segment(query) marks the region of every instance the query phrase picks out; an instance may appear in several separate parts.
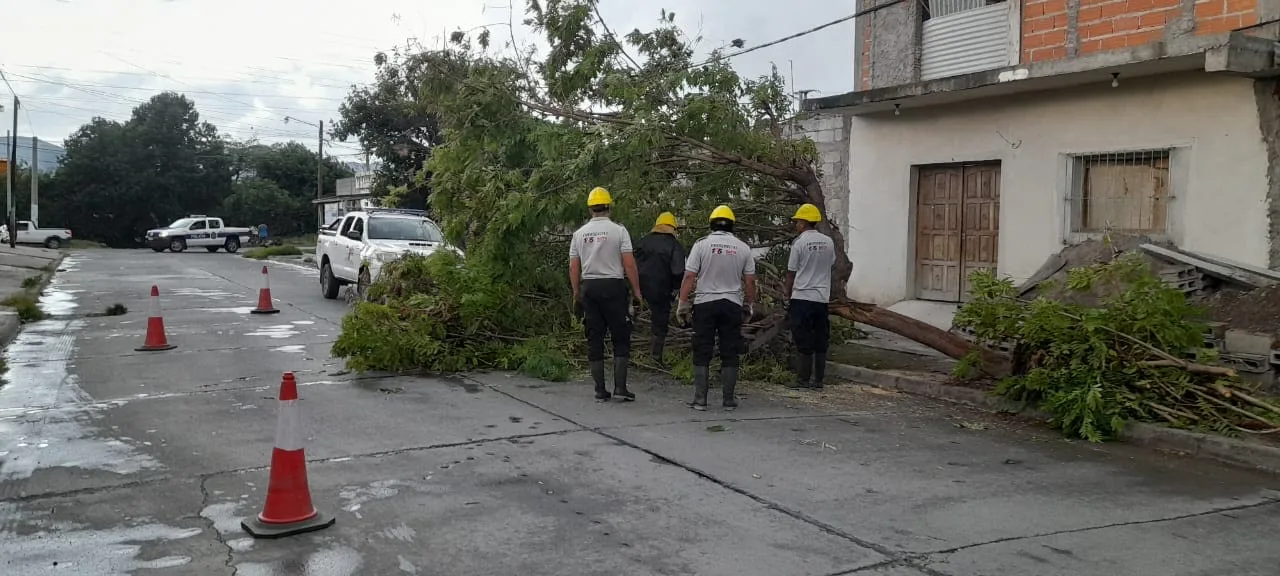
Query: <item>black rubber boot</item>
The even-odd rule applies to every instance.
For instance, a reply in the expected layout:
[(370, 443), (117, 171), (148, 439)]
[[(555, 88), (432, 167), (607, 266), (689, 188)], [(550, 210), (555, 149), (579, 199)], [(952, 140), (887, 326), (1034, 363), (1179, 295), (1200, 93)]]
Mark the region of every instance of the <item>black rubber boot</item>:
[(607, 391), (605, 383), (605, 367), (603, 361), (592, 361), (590, 364), (590, 372), (595, 385), (595, 399), (600, 402), (608, 401), (611, 397), (610, 393)]
[(693, 369), (694, 395), (694, 400), (688, 405), (693, 409), (699, 411), (705, 411), (707, 407), (708, 386), (708, 376), (709, 368), (706, 366), (695, 366)]
[(794, 388), (807, 388), (811, 387), (811, 374), (813, 366), (813, 355), (809, 354), (797, 354), (795, 358), (796, 381), (787, 387)]
[(665, 345), (665, 341), (655, 339), (651, 346), (651, 354), (658, 367), (663, 369), (667, 368), (663, 359), (663, 354)]
[(627, 402), (634, 401), (635, 397), (634, 393), (630, 392), (627, 387), (627, 383), (629, 364), (629, 358), (615, 358), (614, 361), (615, 370), (614, 375), (614, 395)]
[(827, 360), (827, 353), (818, 353), (814, 355), (813, 370), (813, 379), (811, 387), (816, 389), (820, 389), (824, 387), (823, 380), (824, 380)]
[(735, 390), (738, 378), (739, 367), (722, 367), (720, 372), (722, 389), (722, 405), (726, 411), (733, 411), (738, 405), (735, 394)]

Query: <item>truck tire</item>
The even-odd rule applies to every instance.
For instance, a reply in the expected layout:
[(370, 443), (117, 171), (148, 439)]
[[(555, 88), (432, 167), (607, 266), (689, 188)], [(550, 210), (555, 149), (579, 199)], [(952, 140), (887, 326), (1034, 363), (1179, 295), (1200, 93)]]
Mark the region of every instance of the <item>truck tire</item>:
[(44, 247), (51, 249), (57, 249), (61, 248), (62, 244), (62, 240), (55, 236), (53, 236), (46, 239), (44, 243)]
[(175, 253), (179, 253), (185, 251), (187, 245), (185, 239), (179, 238), (175, 238), (170, 241), (169, 246), (169, 250)]
[(337, 299), (340, 289), (340, 284), (338, 280), (333, 274), (328, 262), (326, 261), (322, 266), (320, 276), (322, 294), (325, 299)]
[(240, 246), (240, 241), (238, 237), (232, 236), (227, 239), (223, 247), (228, 253), (235, 253), (239, 250)]

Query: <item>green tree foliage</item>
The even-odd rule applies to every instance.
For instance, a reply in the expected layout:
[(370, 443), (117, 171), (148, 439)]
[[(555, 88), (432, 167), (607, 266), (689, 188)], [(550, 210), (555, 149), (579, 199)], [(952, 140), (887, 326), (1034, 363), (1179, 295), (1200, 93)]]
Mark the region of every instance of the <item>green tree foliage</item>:
[[(573, 352), (581, 336), (569, 314), (567, 259), (569, 233), (587, 219), (586, 192), (595, 185), (612, 190), (616, 216), (637, 238), (647, 232), (659, 212), (676, 212), (686, 246), (705, 232), (709, 213), (716, 204), (731, 203), (738, 217), (738, 234), (761, 248), (783, 244), (791, 235), (789, 218), (796, 205), (807, 201), (823, 207), (826, 202), (813, 167), (814, 143), (783, 138), (781, 126), (791, 108), (781, 77), (743, 78), (716, 52), (705, 64), (694, 59), (695, 38), (687, 37), (666, 11), (650, 31), (634, 30), (622, 39), (611, 34), (596, 13), (594, 0), (529, 1), (527, 24), (544, 35), (551, 52), (539, 60), (517, 47), (502, 53), (490, 52), (490, 33), (455, 33), (447, 47), (400, 58), (412, 74), (395, 77), (409, 85), (386, 95), (425, 118), (436, 118), (443, 137), (415, 178), (419, 185), (431, 184), (430, 204), (452, 243), (467, 246), (465, 271), (426, 287), (399, 277), (386, 277), (347, 320), (335, 352), (362, 370), (419, 367), (444, 370), (508, 364), (511, 350)], [(775, 266), (764, 268), (765, 292), (776, 296), (780, 275)], [(841, 294), (850, 266), (841, 250), (834, 293)], [(820, 228), (843, 247), (843, 235), (827, 221)], [(428, 265), (423, 274), (441, 272)]]
[[(971, 275), (973, 300), (961, 308), (955, 319), (955, 326), (972, 329), (983, 343), (1010, 342), (1017, 347), (1021, 373), (1000, 382), (996, 393), (1040, 407), (1053, 415), (1052, 423), (1067, 434), (1096, 442), (1116, 437), (1127, 420), (1164, 422), (1176, 426), (1231, 433), (1274, 430), (1280, 426), (1280, 409), (1252, 396), (1252, 390), (1229, 370), (1184, 359), (1191, 352), (1200, 362), (1211, 360), (1214, 351), (1203, 349), (1204, 325), (1198, 321), (1200, 312), (1188, 303), (1181, 292), (1165, 285), (1149, 270), (1140, 256), (1126, 256), (1109, 263), (1071, 270), (1061, 299), (1039, 298), (1030, 302), (1018, 300), (1013, 283), (982, 270)], [(1100, 302), (1097, 307), (1072, 304), (1071, 300)]]
[(215, 127), (200, 120), (193, 103), (177, 93), (162, 93), (137, 107), (128, 121), (121, 123), (98, 118), (83, 126), (65, 142), (66, 152), (56, 176), (56, 183), (42, 192), (42, 206), (57, 207), (41, 215), (42, 224), (66, 226), (76, 231), (78, 236), (97, 239), (114, 246), (129, 246), (146, 229), (164, 224), (184, 213), (215, 210), (230, 190), (230, 161)]
[[(232, 194), (224, 200), (221, 213), (227, 220), (247, 226), (266, 223), (274, 235), (289, 235), (313, 232), (316, 226), (316, 209), (312, 202), (316, 196), (316, 176), (317, 155), (299, 142), (270, 145), (256, 144), (237, 144), (230, 147), (233, 183)], [(326, 158), (324, 169), (324, 192), (327, 197), (336, 193), (336, 180), (353, 175), (350, 169), (333, 158)]]
[[(194, 213), (221, 214), (232, 225), (250, 226), (266, 222), (276, 235), (311, 232), (315, 230), (316, 154), (297, 142), (269, 146), (225, 141), (211, 124), (201, 121), (192, 101), (179, 94), (168, 92), (157, 95), (135, 108), (129, 120), (123, 123), (97, 118), (84, 125), (65, 141), (66, 152), (56, 173), (40, 176), (41, 225), (70, 227), (78, 238), (99, 240), (116, 247), (131, 246), (147, 229), (162, 226), (181, 216)], [(336, 190), (336, 180), (353, 174), (345, 165), (332, 159), (325, 159), (325, 188), (330, 195)], [(30, 215), (28, 195), (19, 193), (16, 203), (21, 218)], [(30, 189), (29, 170), (18, 173), (18, 191)]]
[(389, 54), (380, 53), (374, 58), (378, 68), (374, 84), (368, 86), (354, 88), (340, 108), (340, 118), (333, 128), (333, 136), (343, 141), (353, 137), (358, 139), (365, 149), (383, 161), (376, 173), (373, 186), (376, 195), (383, 195), (387, 190), (398, 189), (397, 201), (405, 207), (425, 209), (428, 188), (427, 179), (415, 177), (423, 168), (432, 148), (442, 141), (436, 117), (425, 102), (421, 101), (418, 89), (425, 75), (433, 72), (425, 63), (425, 55), (417, 52), (396, 50)]

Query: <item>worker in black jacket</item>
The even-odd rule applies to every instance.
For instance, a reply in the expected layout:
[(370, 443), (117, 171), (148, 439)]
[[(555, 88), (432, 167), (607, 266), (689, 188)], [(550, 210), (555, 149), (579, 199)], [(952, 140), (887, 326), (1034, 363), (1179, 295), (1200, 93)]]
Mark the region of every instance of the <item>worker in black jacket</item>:
[(668, 211), (659, 215), (651, 232), (636, 244), (635, 253), (640, 279), (640, 289), (652, 315), (652, 334), (651, 353), (658, 364), (663, 366), (663, 352), (669, 325), (672, 302), (683, 277), (685, 265), (685, 251), (676, 237), (677, 222), (674, 215)]

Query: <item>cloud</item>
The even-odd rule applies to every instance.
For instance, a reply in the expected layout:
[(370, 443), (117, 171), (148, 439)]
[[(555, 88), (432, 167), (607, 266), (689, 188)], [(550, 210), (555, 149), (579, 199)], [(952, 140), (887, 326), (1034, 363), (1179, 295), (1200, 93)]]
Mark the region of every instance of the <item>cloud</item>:
[[(284, 124), (286, 114), (309, 122), (334, 120), (349, 86), (373, 80), (373, 55), (412, 38), (433, 46), (450, 31), (508, 20), (507, 4), (498, 0), (364, 0), (356, 4), (305, 0), (187, 0), (180, 2), (34, 2), (24, 8), (0, 37), (0, 64), (28, 108), (19, 120), (18, 133), (58, 141), (95, 116), (125, 121), (135, 105), (163, 90), (182, 92), (195, 101), (202, 116), (233, 137), (275, 142), (296, 139), (314, 147), (314, 129), (299, 123)], [(673, 12), (690, 34), (704, 37), (699, 48), (705, 51), (740, 37), (750, 47), (854, 12), (855, 0), (788, 0), (783, 7), (774, 0), (668, 0), (652, 3), (623, 0), (602, 0), (601, 11), (611, 28), (619, 35), (655, 24), (661, 7)], [(848, 23), (734, 59), (741, 72), (751, 75), (766, 74), (774, 64), (788, 77), (794, 65), (795, 87), (833, 94), (852, 89), (853, 24)], [(334, 154), (355, 155), (354, 146), (338, 144), (331, 149)], [(529, 30), (519, 29), (517, 39), (527, 45)], [(509, 0), (520, 10), (524, 0)], [(513, 18), (519, 27), (523, 13)], [(508, 33), (495, 31), (505, 41)]]

